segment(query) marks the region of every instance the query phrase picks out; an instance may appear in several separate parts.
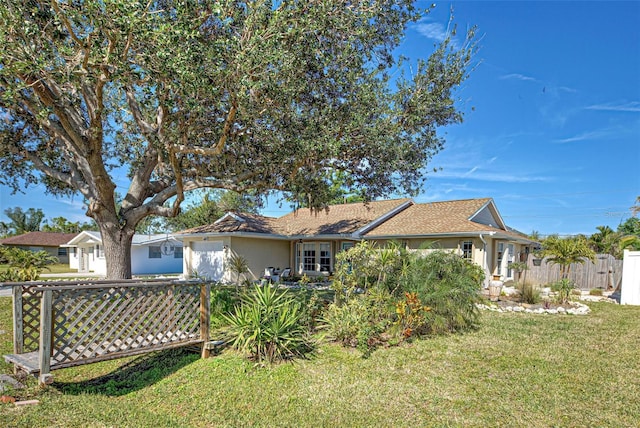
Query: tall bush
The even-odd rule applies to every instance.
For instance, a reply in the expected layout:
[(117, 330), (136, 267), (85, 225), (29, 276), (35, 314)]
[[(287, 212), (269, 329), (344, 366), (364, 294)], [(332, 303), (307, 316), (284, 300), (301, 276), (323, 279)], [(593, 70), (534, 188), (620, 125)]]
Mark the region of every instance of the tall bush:
[(404, 292), (415, 293), (422, 305), (428, 307), (428, 311), (422, 312), (425, 318), (426, 332), (432, 334), (438, 334), (462, 331), (477, 327), (479, 318), (479, 310), (475, 304), (481, 301), (480, 291), (484, 277), (484, 273), (480, 267), (465, 259), (453, 253), (438, 250), (430, 253), (424, 257), (416, 258), (411, 264), (407, 274), (402, 281), (402, 288)]
[(0, 281), (5, 282), (11, 282), (30, 281), (37, 280), (41, 272), (45, 269), (49, 269), (47, 265), (58, 262), (58, 259), (45, 251), (34, 252), (11, 247), (0, 247), (0, 251), (2, 254), (2, 258), (6, 259), (9, 265), (9, 269), (0, 274)]

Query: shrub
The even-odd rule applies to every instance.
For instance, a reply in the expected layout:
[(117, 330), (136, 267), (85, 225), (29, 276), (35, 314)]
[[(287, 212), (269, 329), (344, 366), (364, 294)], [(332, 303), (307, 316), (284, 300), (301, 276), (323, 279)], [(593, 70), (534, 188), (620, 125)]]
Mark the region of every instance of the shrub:
[(422, 305), (432, 309), (425, 313), (427, 326), (426, 333), (437, 334), (462, 331), (477, 327), (479, 318), (479, 310), (476, 305), (481, 301), (480, 291), (484, 277), (484, 273), (480, 267), (453, 253), (437, 250), (421, 258), (416, 258), (411, 265), (402, 286), (405, 292), (416, 293)]
[(565, 278), (556, 282), (551, 285), (551, 289), (557, 293), (557, 297), (558, 303), (563, 304), (569, 302), (569, 297), (572, 291), (575, 287), (573, 281)]
[(300, 322), (302, 315), (299, 302), (286, 291), (280, 291), (269, 286), (256, 286), (252, 291), (248, 291), (242, 298), (240, 304), (236, 305), (233, 312), (222, 316), (227, 325), (224, 335), (231, 347), (250, 354), (250, 357), (260, 362), (266, 361), (270, 363), (298, 356), (303, 356), (313, 349), (313, 341), (306, 327)]
[(338, 341), (347, 346), (357, 347), (365, 356), (370, 354), (378, 345), (384, 341), (382, 335), (391, 326), (393, 319), (392, 301), (388, 292), (380, 288), (374, 288), (365, 293), (354, 295), (342, 304), (334, 303), (330, 305), (324, 318), (327, 334), (330, 339)]
[(532, 284), (528, 283), (523, 283), (519, 288), (519, 293), (521, 301), (528, 304), (538, 304), (541, 300), (541, 294), (539, 289)]
[(590, 289), (589, 294), (589, 295), (594, 296), (602, 296), (603, 294), (603, 290), (598, 288), (594, 288), (596, 289)]
[(428, 320), (427, 313), (431, 311), (430, 307), (423, 305), (416, 293), (405, 292), (405, 300), (401, 300), (396, 303), (397, 325), (399, 325), (403, 337), (408, 338), (414, 335), (420, 335), (426, 332), (428, 327), (427, 318)]
[(219, 285), (211, 287), (210, 296), (210, 304), (211, 324), (214, 328), (222, 326), (225, 322), (223, 316), (225, 314), (231, 313), (236, 305), (239, 303), (239, 299), (238, 294), (227, 288)]
[(45, 269), (49, 269), (47, 265), (57, 263), (58, 259), (45, 251), (34, 252), (17, 248), (11, 248), (2, 247), (3, 258), (7, 260), (9, 265), (9, 269), (0, 275), (0, 281), (5, 282), (13, 282), (37, 280), (41, 272)]

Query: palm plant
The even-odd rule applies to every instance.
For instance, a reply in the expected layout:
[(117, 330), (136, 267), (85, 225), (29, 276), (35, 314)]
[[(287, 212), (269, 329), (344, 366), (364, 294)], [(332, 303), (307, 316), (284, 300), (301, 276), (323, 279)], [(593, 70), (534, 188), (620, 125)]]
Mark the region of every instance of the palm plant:
[(593, 250), (598, 253), (603, 253), (610, 254), (617, 258), (620, 256), (619, 242), (622, 234), (617, 232), (608, 226), (597, 226), (596, 228), (599, 232), (592, 234), (589, 238), (589, 242)]
[(587, 240), (581, 236), (565, 238), (561, 238), (556, 235), (552, 235), (543, 241), (543, 247), (540, 255), (546, 258), (546, 262), (560, 266), (561, 279), (567, 279), (570, 272), (571, 264), (576, 263), (584, 264), (588, 260), (595, 261), (595, 252), (591, 249)]
[(235, 283), (237, 287), (240, 283), (240, 276), (245, 274), (249, 272), (248, 263), (247, 259), (242, 256), (237, 254), (233, 254), (229, 259), (229, 268), (231, 272), (236, 274), (236, 279)]

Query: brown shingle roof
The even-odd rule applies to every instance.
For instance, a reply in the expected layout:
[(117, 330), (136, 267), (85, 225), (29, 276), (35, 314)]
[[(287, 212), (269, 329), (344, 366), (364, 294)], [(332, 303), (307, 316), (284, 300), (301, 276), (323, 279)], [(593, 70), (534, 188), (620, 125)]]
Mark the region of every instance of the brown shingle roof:
[(375, 201), (364, 204), (360, 202), (347, 204), (331, 205), (328, 210), (315, 213), (308, 209), (300, 209), (277, 219), (277, 223), (283, 234), (291, 236), (330, 235), (350, 234), (375, 221), (406, 204), (411, 204), (411, 199), (406, 198), (390, 200)]
[(490, 197), (480, 199), (473, 199), (417, 204), (411, 206), (367, 233), (366, 237), (381, 236), (414, 236), (466, 232), (480, 232), (498, 228), (471, 221), (470, 218), (491, 201)]
[[(202, 226), (179, 232), (183, 234), (204, 233), (231, 233), (238, 232), (277, 235), (284, 237), (335, 235), (348, 235), (358, 232), (367, 238), (417, 236), (468, 233), (498, 232), (502, 235), (523, 239), (524, 235), (503, 228), (504, 225), (491, 198), (487, 198), (415, 204), (410, 198), (392, 200), (335, 205), (330, 206), (328, 212), (323, 211), (315, 213), (308, 209), (301, 209), (279, 218), (274, 218), (244, 213), (226, 215), (214, 224)], [(366, 226), (370, 226), (369, 230), (362, 230)]]
[(205, 225), (185, 230), (178, 232), (181, 234), (204, 233), (219, 233), (242, 232), (252, 233), (281, 234), (281, 231), (276, 223), (277, 219), (254, 214), (245, 213), (233, 214), (229, 213), (213, 224)]
[(77, 233), (65, 233), (43, 232), (37, 231), (35, 232), (29, 232), (25, 234), (15, 236), (0, 240), (0, 244), (18, 246), (33, 246), (54, 247), (58, 247), (67, 243), (77, 235)]

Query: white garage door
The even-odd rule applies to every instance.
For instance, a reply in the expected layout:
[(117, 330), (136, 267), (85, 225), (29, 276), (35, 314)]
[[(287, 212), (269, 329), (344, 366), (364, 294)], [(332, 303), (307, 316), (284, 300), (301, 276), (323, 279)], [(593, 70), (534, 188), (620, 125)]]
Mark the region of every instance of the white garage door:
[(224, 272), (224, 256), (223, 241), (203, 241), (201, 242), (193, 242), (191, 247), (192, 251), (192, 268), (199, 277), (217, 281), (222, 280)]

